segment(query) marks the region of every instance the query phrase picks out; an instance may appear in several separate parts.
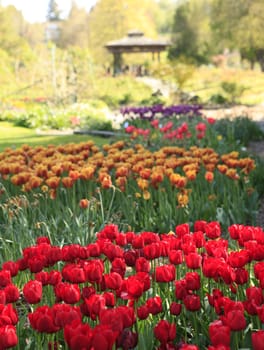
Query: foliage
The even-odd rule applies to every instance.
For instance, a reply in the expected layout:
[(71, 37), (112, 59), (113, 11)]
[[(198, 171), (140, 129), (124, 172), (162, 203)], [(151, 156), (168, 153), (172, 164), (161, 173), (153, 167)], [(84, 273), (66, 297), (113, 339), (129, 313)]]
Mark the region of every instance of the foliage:
[(0, 116), (0, 120), (12, 122), (14, 125), (19, 126), (43, 130), (50, 129), (56, 130), (73, 129), (82, 127), (86, 129), (94, 128), (96, 126), (102, 129), (105, 124), (109, 129), (111, 122), (109, 120), (108, 115), (109, 111), (106, 105), (101, 101), (96, 101), (86, 104), (73, 104), (62, 107), (54, 107), (50, 106), (46, 103), (42, 103), (38, 104), (29, 102), (20, 105), (20, 110), (4, 110)]
[(171, 38), (172, 45), (169, 49), (169, 53), (168, 55), (169, 59), (176, 59), (180, 56), (184, 56), (194, 62), (199, 64), (204, 63), (208, 63), (208, 59), (210, 54), (210, 33), (208, 8), (210, 8), (210, 1), (206, 0), (200, 1), (193, 0), (192, 2), (183, 2), (179, 4), (175, 11), (172, 29), (172, 40)]
[(109, 107), (116, 108), (123, 104), (139, 104), (143, 101), (147, 99), (151, 98), (152, 92), (151, 88), (147, 86), (143, 83), (134, 79), (128, 76), (120, 76), (118, 77), (100, 77), (96, 80), (95, 91), (94, 92), (98, 99), (100, 99), (106, 103)]
[(215, 39), (224, 47), (234, 47), (240, 49), (244, 58), (248, 58), (253, 66), (255, 62), (259, 62), (262, 72), (264, 69), (264, 59), (263, 52), (264, 44), (263, 37), (261, 34), (263, 27), (263, 5), (261, 0), (246, 1), (240, 0), (239, 1), (235, 0), (227, 1), (220, 0), (213, 2), (212, 15), (212, 24)]
[(217, 120), (215, 126), (216, 130), (225, 138), (226, 142), (231, 145), (235, 143), (239, 143), (247, 147), (250, 141), (259, 141), (264, 139), (264, 133), (260, 127), (253, 121), (247, 117), (240, 116), (235, 118), (231, 120), (227, 118)]
[(264, 171), (263, 173), (264, 165), (264, 161), (260, 159), (257, 159), (256, 164), (256, 168), (254, 172), (250, 175), (250, 178), (254, 187), (258, 193), (260, 198), (263, 199), (264, 197)]
[(225, 93), (226, 93), (229, 98), (230, 102), (234, 104), (237, 103), (238, 103), (238, 99), (240, 99), (242, 95), (247, 88), (244, 86), (240, 85), (233, 81), (224, 81), (221, 83), (221, 87)]
[(59, 43), (58, 43), (60, 47), (67, 48), (71, 48), (77, 51), (77, 48), (87, 48), (89, 43), (89, 25), (88, 16), (87, 12), (83, 9), (77, 7), (77, 5), (73, 2), (68, 18), (62, 22), (61, 27), (61, 35)]

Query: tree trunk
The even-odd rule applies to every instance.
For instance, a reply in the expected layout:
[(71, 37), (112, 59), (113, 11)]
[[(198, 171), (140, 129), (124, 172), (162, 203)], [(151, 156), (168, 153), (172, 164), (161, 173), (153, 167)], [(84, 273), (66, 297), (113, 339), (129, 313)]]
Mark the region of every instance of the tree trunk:
[(264, 73), (264, 49), (260, 49), (258, 50), (257, 50), (256, 54), (257, 60), (260, 65), (262, 73), (263, 71)]

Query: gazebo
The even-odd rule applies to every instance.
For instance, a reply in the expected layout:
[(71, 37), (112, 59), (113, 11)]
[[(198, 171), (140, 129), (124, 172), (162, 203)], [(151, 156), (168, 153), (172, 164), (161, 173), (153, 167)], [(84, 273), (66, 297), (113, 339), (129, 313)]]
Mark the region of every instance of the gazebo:
[(127, 33), (127, 36), (120, 39), (109, 42), (105, 45), (105, 48), (112, 53), (114, 58), (113, 62), (114, 74), (119, 73), (121, 70), (122, 57), (122, 53), (142, 53), (151, 52), (153, 61), (155, 58), (155, 53), (159, 61), (160, 59), (160, 52), (165, 51), (168, 46), (170, 45), (168, 41), (162, 40), (157, 40), (145, 37), (143, 32), (136, 30), (132, 30)]

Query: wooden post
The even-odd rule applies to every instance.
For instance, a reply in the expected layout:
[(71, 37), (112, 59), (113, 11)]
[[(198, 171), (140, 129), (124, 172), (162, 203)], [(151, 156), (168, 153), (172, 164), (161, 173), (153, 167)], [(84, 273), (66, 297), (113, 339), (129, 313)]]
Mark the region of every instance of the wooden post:
[(121, 72), (121, 68), (122, 58), (121, 53), (118, 52), (114, 52), (113, 54), (114, 58), (113, 65), (113, 74), (114, 76), (120, 73)]

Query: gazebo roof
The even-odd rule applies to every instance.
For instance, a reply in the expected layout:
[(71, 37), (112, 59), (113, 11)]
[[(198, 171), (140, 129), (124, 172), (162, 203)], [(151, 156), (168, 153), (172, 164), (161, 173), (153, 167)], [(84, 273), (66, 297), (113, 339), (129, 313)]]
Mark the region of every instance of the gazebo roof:
[(121, 38), (121, 39), (108, 42), (105, 46), (108, 50), (114, 53), (117, 52), (136, 52), (140, 51), (141, 52), (162, 51), (166, 49), (166, 47), (170, 45), (168, 41), (162, 40), (157, 40), (145, 37), (143, 32), (137, 30), (133, 30), (128, 32), (126, 37)]

